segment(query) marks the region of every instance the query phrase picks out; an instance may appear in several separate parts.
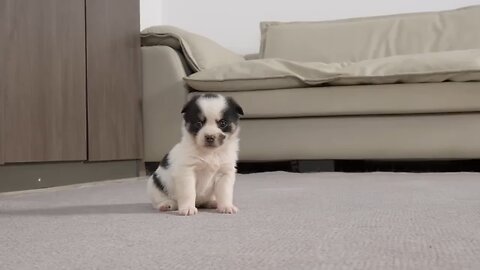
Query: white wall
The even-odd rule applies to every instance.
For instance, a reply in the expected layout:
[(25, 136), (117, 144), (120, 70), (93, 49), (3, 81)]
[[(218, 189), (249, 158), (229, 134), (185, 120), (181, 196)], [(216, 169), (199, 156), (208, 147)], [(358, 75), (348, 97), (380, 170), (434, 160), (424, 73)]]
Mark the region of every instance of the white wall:
[(140, 25), (141, 29), (142, 29), (149, 26), (155, 25), (159, 25), (163, 23), (162, 16), (162, 10), (163, 1), (161, 0), (140, 0)]
[[(156, 2), (159, 8), (142, 8), (142, 16), (143, 27), (158, 22), (157, 9), (161, 8), (161, 23), (174, 25), (209, 37), (229, 48), (240, 53), (248, 53), (257, 52), (259, 47), (259, 22), (267, 20), (289, 21), (304, 20), (326, 20), (353, 17), (369, 16), (410, 12), (428, 11), (448, 9), (471, 5), (480, 4), (480, 0), (335, 0), (331, 1), (319, 0), (179, 0), (140, 0), (144, 2)], [(163, 6), (158, 3), (163, 2)]]

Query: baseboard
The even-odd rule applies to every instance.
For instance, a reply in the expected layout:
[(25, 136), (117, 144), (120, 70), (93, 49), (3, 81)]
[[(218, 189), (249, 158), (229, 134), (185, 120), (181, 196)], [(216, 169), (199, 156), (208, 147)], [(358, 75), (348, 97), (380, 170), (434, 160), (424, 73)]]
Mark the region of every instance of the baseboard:
[(35, 189), (74, 184), (98, 181), (109, 180), (134, 177), (138, 176), (138, 163), (135, 159), (130, 161), (89, 162), (88, 163), (80, 162), (47, 163), (31, 164), (20, 164), (4, 165), (0, 166), (0, 192)]
[(335, 170), (345, 172), (373, 172), (377, 171), (400, 172), (480, 172), (480, 159), (472, 159), (470, 160), (382, 160), (341, 160), (335, 161)]
[(475, 159), (471, 160), (302, 160), (284, 161), (262, 162), (239, 162), (237, 166), (238, 172), (243, 174), (260, 172), (273, 171), (302, 172), (372, 172), (376, 171), (399, 172), (480, 172), (480, 159)]

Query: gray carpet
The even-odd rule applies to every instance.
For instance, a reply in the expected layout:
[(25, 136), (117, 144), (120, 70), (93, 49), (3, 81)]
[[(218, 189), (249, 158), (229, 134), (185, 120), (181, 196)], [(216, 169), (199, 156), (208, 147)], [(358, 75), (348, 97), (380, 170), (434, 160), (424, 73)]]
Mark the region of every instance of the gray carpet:
[(223, 215), (203, 210), (195, 217), (180, 217), (173, 214), (153, 211), (146, 200), (144, 180), (134, 180), (26, 194), (0, 195), (0, 269), (7, 269), (383, 269), (480, 269), (480, 174), (393, 174), (389, 173), (357, 174), (328, 173), (316, 174), (263, 173), (238, 176), (235, 200), (241, 211), (236, 215)]

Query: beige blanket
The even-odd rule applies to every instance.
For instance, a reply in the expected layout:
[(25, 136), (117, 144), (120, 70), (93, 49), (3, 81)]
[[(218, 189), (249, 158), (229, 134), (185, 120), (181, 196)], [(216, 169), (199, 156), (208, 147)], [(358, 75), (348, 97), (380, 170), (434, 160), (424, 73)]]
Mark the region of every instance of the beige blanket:
[(409, 55), (401, 55), (355, 62), (333, 63), (309, 62), (300, 62), (277, 59), (259, 59), (224, 65), (200, 71), (184, 79), (190, 87), (202, 91), (240, 91), (291, 88), (331, 85), (382, 84), (403, 83), (422, 83), (452, 81), (457, 82), (480, 81), (480, 49), (451, 51)]

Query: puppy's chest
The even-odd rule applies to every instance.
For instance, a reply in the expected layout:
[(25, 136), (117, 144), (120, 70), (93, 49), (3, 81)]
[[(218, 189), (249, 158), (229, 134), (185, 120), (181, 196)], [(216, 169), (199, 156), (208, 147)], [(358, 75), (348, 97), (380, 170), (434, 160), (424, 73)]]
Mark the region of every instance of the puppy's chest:
[(203, 195), (207, 196), (213, 192), (215, 183), (218, 176), (218, 170), (213, 170), (203, 168), (205, 169), (198, 169), (195, 171), (196, 181), (196, 190), (197, 196), (201, 196)]
[(203, 157), (197, 165), (195, 172), (196, 180), (196, 185), (197, 193), (208, 193), (212, 191), (216, 180), (222, 171), (222, 167), (226, 165), (222, 160), (221, 156), (217, 155), (209, 155), (211, 156)]
[(204, 156), (200, 158), (197, 164), (197, 169), (198, 171), (202, 171), (206, 173), (209, 171), (214, 172), (219, 170), (222, 164), (222, 158), (221, 156), (216, 154), (211, 154), (213, 155)]

